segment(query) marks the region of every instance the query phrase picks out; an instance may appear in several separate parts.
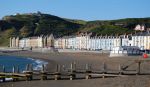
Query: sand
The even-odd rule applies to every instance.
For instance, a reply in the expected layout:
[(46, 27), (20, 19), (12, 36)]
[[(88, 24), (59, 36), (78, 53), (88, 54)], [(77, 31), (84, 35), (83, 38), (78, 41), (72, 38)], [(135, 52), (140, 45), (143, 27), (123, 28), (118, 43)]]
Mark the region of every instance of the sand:
[[(109, 59), (108, 54), (90, 53), (39, 53), (27, 51), (22, 51), (18, 52), (6, 53), (2, 53), (0, 54), (7, 55), (21, 56), (35, 58), (43, 60), (49, 62), (47, 69), (49, 71), (54, 71), (57, 64), (64, 65), (67, 67), (69, 67), (71, 62), (76, 62), (78, 68), (84, 68), (87, 63), (92, 65), (92, 69), (95, 70), (99, 70), (104, 62), (107, 64), (107, 68), (111, 70), (111, 69), (115, 70), (116, 69), (117, 71), (119, 63), (120, 64), (123, 65), (127, 65), (140, 58), (142, 57), (140, 56), (122, 57), (114, 58), (110, 58)], [(53, 80), (39, 81), (41, 80), (35, 81), (26, 81), (14, 82), (10, 82), (0, 83), (0, 87), (149, 87), (150, 85), (150, 76), (130, 76), (126, 77), (122, 77), (108, 78), (103, 79), (101, 78), (85, 80), (86, 79), (80, 79), (71, 81), (69, 80), (59, 80), (57, 81)], [(150, 72), (150, 70), (149, 63), (146, 63), (142, 65), (142, 72)], [(136, 68), (136, 64), (132, 66), (131, 69), (135, 69)]]

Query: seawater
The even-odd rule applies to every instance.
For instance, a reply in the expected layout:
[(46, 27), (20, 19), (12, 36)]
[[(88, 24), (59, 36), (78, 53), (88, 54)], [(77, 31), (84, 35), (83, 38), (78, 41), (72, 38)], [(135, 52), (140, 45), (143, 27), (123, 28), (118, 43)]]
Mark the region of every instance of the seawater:
[(19, 72), (21, 72), (25, 70), (27, 64), (32, 64), (33, 65), (33, 69), (36, 70), (40, 70), (43, 64), (45, 65), (48, 64), (46, 61), (44, 61), (36, 59), (22, 57), (12, 56), (0, 56), (0, 70), (2, 70), (2, 66), (5, 66), (5, 71), (8, 72), (12, 72), (13, 66), (18, 66), (19, 70)]

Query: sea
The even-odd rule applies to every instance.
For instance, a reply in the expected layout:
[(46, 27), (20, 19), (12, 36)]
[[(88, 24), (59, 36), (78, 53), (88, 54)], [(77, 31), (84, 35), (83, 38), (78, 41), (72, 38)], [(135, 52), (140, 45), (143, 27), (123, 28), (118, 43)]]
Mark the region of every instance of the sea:
[(13, 66), (18, 67), (19, 71), (19, 72), (23, 72), (26, 68), (27, 64), (31, 64), (30, 65), (32, 64), (34, 70), (40, 70), (41, 69), (43, 64), (45, 65), (49, 63), (47, 62), (42, 60), (36, 59), (25, 57), (11, 56), (6, 56), (0, 55), (0, 72), (3, 71), (3, 67), (5, 67), (5, 72), (12, 72), (13, 70)]

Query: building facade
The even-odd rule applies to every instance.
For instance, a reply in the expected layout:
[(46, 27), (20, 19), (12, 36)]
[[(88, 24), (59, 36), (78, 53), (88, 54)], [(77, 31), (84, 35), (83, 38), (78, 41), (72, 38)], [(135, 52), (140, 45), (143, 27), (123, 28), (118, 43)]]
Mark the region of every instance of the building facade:
[(142, 50), (150, 50), (150, 33), (148, 32), (141, 32), (143, 33), (139, 33), (127, 35), (126, 34), (118, 36), (119, 35), (113, 36), (106, 36), (108, 35), (102, 36), (92, 35), (92, 33), (82, 33), (78, 35), (74, 36), (67, 36), (58, 38), (54, 38), (54, 36), (52, 34), (48, 36), (44, 36), (32, 37), (19, 39), (19, 37), (16, 37), (10, 38), (10, 47), (16, 47), (20, 48), (29, 47), (41, 48), (48, 47), (54, 47), (58, 49), (66, 49), (83, 50), (111, 50), (115, 47), (125, 46), (129, 47), (130, 46), (136, 46), (140, 48)]
[(149, 50), (150, 50), (150, 33), (149, 32), (147, 33), (143, 32), (145, 33), (136, 34), (132, 36), (132, 46), (137, 46), (142, 49)]
[(150, 50), (150, 36), (149, 32), (142, 32), (144, 33), (140, 33), (132, 35), (133, 34), (128, 35), (124, 34), (125, 35), (115, 36), (106, 36), (108, 35), (102, 36), (93, 36), (90, 34), (85, 33), (84, 35), (82, 32), (82, 34), (75, 36), (62, 37), (60, 38), (55, 39), (55, 45), (54, 43), (55, 48), (64, 49), (68, 49), (85, 50), (112, 50), (112, 48), (122, 46), (128, 46), (126, 47), (132, 46), (136, 46), (140, 48), (142, 50), (146, 49), (149, 50)]
[(69, 49), (84, 50), (102, 50), (100, 49), (106, 50), (110, 50), (114, 47), (119, 46), (129, 46), (130, 43), (128, 42), (130, 42), (128, 38), (128, 35), (116, 36), (92, 36), (92, 35), (90, 32), (89, 34), (85, 33), (86, 34), (82, 33), (79, 35), (75, 36), (71, 36), (59, 38), (55, 39), (55, 45), (54, 43), (55, 48), (64, 49)]
[(15, 38), (16, 37), (10, 38), (10, 47), (13, 48), (25, 48), (29, 47), (38, 48), (50, 47), (54, 47), (54, 38), (52, 33), (50, 36), (43, 36), (31, 37), (19, 39), (19, 37)]

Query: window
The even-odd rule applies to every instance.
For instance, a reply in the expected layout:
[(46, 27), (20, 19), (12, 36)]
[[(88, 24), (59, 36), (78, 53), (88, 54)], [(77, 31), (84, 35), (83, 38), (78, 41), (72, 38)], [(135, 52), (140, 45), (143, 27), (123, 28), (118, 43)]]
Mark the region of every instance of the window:
[(132, 40), (132, 37), (130, 35), (129, 40)]

